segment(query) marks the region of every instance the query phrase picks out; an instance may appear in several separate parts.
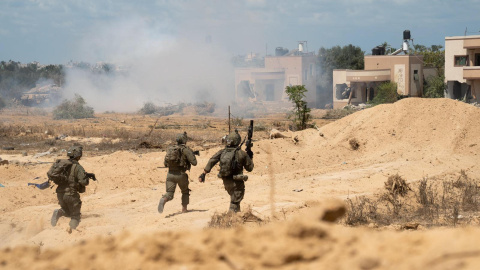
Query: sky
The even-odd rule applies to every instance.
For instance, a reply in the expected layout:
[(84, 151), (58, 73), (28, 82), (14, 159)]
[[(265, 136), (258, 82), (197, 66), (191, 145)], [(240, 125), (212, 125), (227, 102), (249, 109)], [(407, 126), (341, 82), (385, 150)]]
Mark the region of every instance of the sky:
[[(406, 29), (410, 30), (415, 44), (429, 45), (444, 44), (444, 36), (464, 35), (466, 29), (471, 34), (479, 34), (478, 12), (480, 8), (480, 0), (334, 0), (141, 0), (137, 1), (125, 0), (0, 0), (0, 60), (27, 62), (37, 61), (43, 64), (63, 64), (69, 61), (119, 61), (123, 54), (137, 55), (148, 49), (165, 46), (180, 39), (195, 44), (205, 43), (206, 37), (210, 36), (212, 43), (231, 55), (244, 54), (252, 52), (273, 54), (276, 47), (296, 48), (298, 41), (307, 41), (308, 51), (317, 51), (321, 47), (341, 46), (351, 44), (358, 46), (368, 53), (377, 45), (387, 42), (396, 48), (401, 45), (402, 32)], [(129, 44), (117, 44), (125, 41)]]
[[(299, 41), (307, 41), (306, 50), (316, 52), (321, 47), (353, 44), (369, 54), (372, 48), (385, 42), (396, 48), (401, 47), (404, 29), (410, 30), (414, 44), (429, 45), (443, 45), (445, 36), (480, 34), (478, 15), (480, 0), (259, 0), (22, 0), (0, 0), (0, 61), (12, 60), (27, 63), (34, 61), (44, 64), (65, 64), (70, 61), (94, 63), (105, 62), (128, 67), (129, 72), (115, 77), (95, 77), (77, 70), (69, 70), (65, 87), (68, 94), (80, 93), (96, 110), (110, 110), (134, 109), (149, 101), (160, 103), (206, 100), (230, 102), (233, 88), (233, 68), (229, 62), (232, 56), (253, 53), (273, 55), (277, 46), (295, 50)], [(116, 102), (107, 102), (112, 96), (116, 96)]]

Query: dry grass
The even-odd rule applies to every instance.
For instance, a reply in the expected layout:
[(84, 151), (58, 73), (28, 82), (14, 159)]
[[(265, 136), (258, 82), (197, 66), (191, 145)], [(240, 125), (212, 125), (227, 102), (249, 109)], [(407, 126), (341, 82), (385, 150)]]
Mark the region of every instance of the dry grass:
[(208, 224), (208, 228), (216, 228), (223, 229), (232, 228), (244, 225), (245, 223), (252, 222), (260, 225), (264, 224), (268, 222), (263, 220), (254, 214), (253, 213), (251, 208), (248, 208), (246, 211), (238, 213), (231, 212), (231, 211), (223, 213), (219, 213), (215, 212)]
[(347, 199), (348, 212), (342, 223), (353, 226), (372, 223), (386, 226), (398, 223), (403, 228), (411, 228), (410, 224), (421, 224), (426, 227), (437, 226), (452, 226), (474, 224), (478, 224), (478, 219), (480, 207), (480, 195), (479, 180), (471, 178), (462, 170), (456, 175), (447, 176), (443, 179), (433, 178), (425, 178), (409, 185), (402, 177), (397, 174), (389, 177), (385, 184), (386, 191), (371, 197), (358, 197), (354, 199)]

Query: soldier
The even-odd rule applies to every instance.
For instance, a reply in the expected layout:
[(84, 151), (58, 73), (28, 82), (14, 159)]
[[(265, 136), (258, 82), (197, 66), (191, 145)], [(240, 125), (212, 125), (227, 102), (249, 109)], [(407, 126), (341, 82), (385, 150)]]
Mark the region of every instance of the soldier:
[(177, 145), (173, 145), (168, 148), (164, 161), (164, 166), (169, 168), (166, 181), (166, 192), (161, 199), (158, 206), (158, 212), (162, 213), (166, 203), (174, 198), (174, 194), (177, 184), (180, 187), (182, 195), (181, 202), (182, 200), (182, 212), (184, 213), (188, 212), (187, 207), (189, 203), (189, 183), (186, 171), (190, 169), (192, 165), (197, 166), (197, 161), (195, 155), (199, 152), (193, 152), (190, 148), (186, 146), (187, 138), (186, 131), (182, 134), (178, 134), (176, 138)]
[(217, 152), (211, 157), (199, 178), (199, 182), (204, 183), (205, 181), (205, 175), (210, 172), (213, 167), (216, 163), (220, 162), (220, 169), (218, 177), (222, 178), (225, 190), (227, 191), (231, 198), (229, 211), (238, 212), (240, 211), (240, 204), (244, 197), (245, 191), (245, 186), (244, 182), (249, 178), (245, 175), (243, 175), (243, 168), (249, 172), (253, 171), (254, 165), (252, 159), (246, 152), (240, 149), (241, 138), (236, 129), (235, 132), (230, 133), (226, 139), (227, 144), (225, 148)]
[[(74, 146), (69, 148), (67, 152), (68, 160), (58, 160), (52, 167), (56, 166), (59, 167), (64, 166), (65, 176), (65, 181), (60, 181), (52, 180), (58, 185), (56, 191), (59, 204), (62, 208), (54, 210), (51, 220), (51, 225), (55, 227), (59, 219), (59, 218), (63, 216), (71, 218), (69, 225), (70, 226), (69, 233), (79, 225), (81, 213), (80, 213), (82, 202), (79, 193), (85, 192), (85, 188), (89, 183), (89, 177), (96, 180), (94, 174), (86, 173), (83, 167), (78, 162), (83, 154), (83, 148), (80, 146)], [(52, 169), (48, 172), (49, 179), (51, 179), (51, 173)]]

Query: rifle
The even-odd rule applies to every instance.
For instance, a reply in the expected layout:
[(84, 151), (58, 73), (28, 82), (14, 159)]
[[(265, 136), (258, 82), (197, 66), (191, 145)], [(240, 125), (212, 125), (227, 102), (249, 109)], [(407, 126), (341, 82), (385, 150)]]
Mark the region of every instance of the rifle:
[(94, 180), (92, 181), (97, 181), (96, 177), (94, 173), (86, 173), (86, 175), (88, 178)]
[(250, 124), (248, 128), (247, 140), (245, 144), (246, 146), (245, 150), (249, 157), (252, 158), (253, 158), (253, 153), (251, 149), (253, 145), (252, 141), (253, 131), (253, 120), (250, 120)]

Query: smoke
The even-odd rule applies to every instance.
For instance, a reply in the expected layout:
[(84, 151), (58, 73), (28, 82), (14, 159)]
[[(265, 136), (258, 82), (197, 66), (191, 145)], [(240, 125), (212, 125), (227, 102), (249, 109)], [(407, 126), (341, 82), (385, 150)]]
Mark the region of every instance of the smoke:
[(67, 98), (72, 96), (76, 93), (81, 95), (96, 111), (103, 111), (110, 110), (124, 112), (135, 111), (141, 108), (145, 102), (152, 102), (158, 105), (169, 103), (210, 101), (221, 105), (232, 101), (234, 97), (234, 72), (231, 63), (231, 55), (215, 41), (214, 36), (209, 40), (206, 35), (201, 38), (188, 38), (168, 34), (169, 30), (144, 18), (135, 18), (94, 28), (92, 32), (86, 35), (80, 46), (80, 53), (81, 61), (94, 62), (100, 59), (115, 66), (116, 70), (112, 72), (93, 72), (89, 69), (67, 68), (67, 74), (65, 88)]

